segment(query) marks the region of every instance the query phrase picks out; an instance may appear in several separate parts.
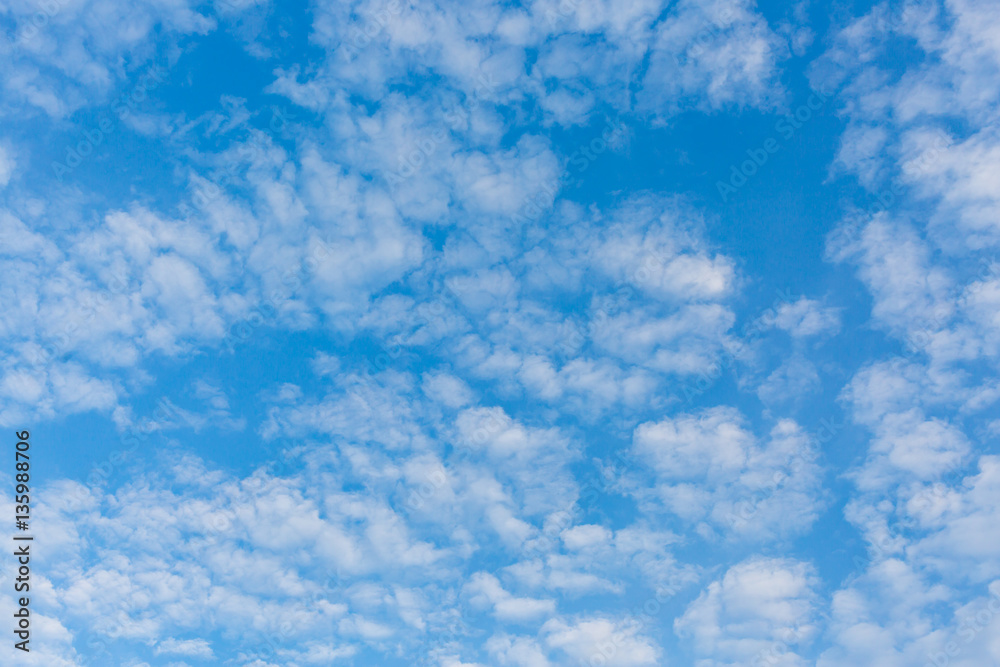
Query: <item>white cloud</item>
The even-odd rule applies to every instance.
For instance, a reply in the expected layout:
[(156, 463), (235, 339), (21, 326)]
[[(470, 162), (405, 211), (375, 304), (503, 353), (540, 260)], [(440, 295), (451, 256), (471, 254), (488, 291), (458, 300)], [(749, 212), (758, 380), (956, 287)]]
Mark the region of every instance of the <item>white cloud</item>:
[(425, 373), (423, 377), (423, 391), (433, 400), (453, 409), (463, 407), (471, 403), (474, 396), (473, 392), (463, 380), (453, 375), (441, 372), (442, 373)]
[(598, 661), (610, 667), (635, 667), (660, 664), (661, 649), (631, 623), (601, 618), (587, 618), (571, 621), (559, 618), (548, 621), (543, 627), (541, 632), (547, 646), (561, 651), (576, 664), (594, 664)]
[(913, 560), (931, 564), (951, 578), (967, 577), (978, 582), (1000, 576), (999, 555), (995, 540), (990, 539), (992, 528), (1000, 518), (998, 511), (1000, 496), (1000, 459), (992, 454), (980, 457), (978, 474), (968, 476), (960, 484), (950, 487), (941, 484), (922, 486), (912, 491), (904, 506), (907, 515), (913, 517), (927, 534), (914, 542), (908, 554)]
[(473, 575), (469, 583), (466, 587), (466, 591), (472, 598), (472, 604), (491, 606), (493, 615), (501, 622), (526, 623), (552, 616), (556, 610), (556, 602), (551, 599), (539, 599), (524, 597), (516, 597), (504, 589), (497, 578), (490, 574), (481, 572)]
[(793, 421), (783, 420), (774, 426), (766, 444), (761, 445), (753, 434), (747, 431), (744, 419), (736, 409), (722, 407), (639, 425), (633, 437), (633, 451), (656, 471), (653, 488), (638, 487), (633, 491), (652, 510), (660, 504), (664, 509), (697, 526), (704, 536), (718, 529), (749, 540), (801, 531), (815, 520), (823, 503), (814, 445)]
[(636, 430), (634, 437), (636, 452), (647, 457), (658, 472), (671, 477), (686, 478), (704, 474), (711, 480), (730, 476), (744, 467), (747, 459), (747, 452), (753, 443), (753, 436), (742, 428), (742, 419), (733, 409), (719, 409), (710, 411), (699, 416), (689, 416), (642, 424)]
[(158, 643), (154, 651), (156, 655), (174, 655), (205, 659), (213, 658), (214, 656), (211, 646), (207, 641), (200, 639), (183, 640), (171, 639), (167, 639)]
[(784, 362), (767, 377), (757, 389), (757, 394), (767, 405), (792, 401), (800, 403), (820, 388), (820, 379), (815, 366), (800, 355), (795, 355)]
[[(487, 641), (485, 647), (500, 665), (511, 665), (519, 667), (548, 667), (552, 664), (548, 659), (545, 652), (535, 639), (528, 637), (513, 637), (506, 635), (495, 635)], [(449, 667), (447, 662), (444, 667)]]
[(926, 664), (948, 641), (950, 633), (933, 621), (933, 608), (940, 606), (951, 597), (946, 586), (932, 584), (911, 566), (896, 558), (887, 558), (871, 565), (868, 570), (832, 596), (829, 626), (834, 645), (819, 656), (816, 665), (826, 667), (848, 663), (864, 666)]
[(11, 178), (15, 172), (16, 162), (9, 148), (0, 143), (0, 190), (7, 186)]
[(693, 640), (696, 654), (704, 659), (697, 664), (709, 667), (743, 664), (779, 664), (791, 667), (807, 665), (806, 659), (798, 655), (818, 634), (817, 596), (816, 589), (818, 582), (810, 564), (787, 559), (770, 559), (757, 557), (732, 566), (721, 579), (711, 583), (674, 623), (674, 629), (681, 637)]
[[(215, 20), (199, 12), (186, 1), (171, 3), (145, 2), (117, 5), (93, 1), (69, 2), (47, 2), (43, 0), (31, 0), (11, 5), (6, 9), (19, 26), (4, 57), (9, 61), (0, 79), (7, 92), (3, 102), (8, 111), (30, 111), (32, 106), (60, 119), (89, 104), (106, 102), (115, 87), (153, 59), (157, 40), (170, 44), (181, 36), (206, 34), (215, 28)], [(122, 62), (126, 53), (130, 55), (131, 67), (127, 69)]]
[(817, 301), (802, 296), (798, 301), (791, 303), (785, 302), (780, 305), (774, 315), (773, 323), (775, 327), (786, 331), (794, 337), (803, 337), (836, 333), (840, 327), (840, 318), (838, 309), (823, 306)]
[(965, 436), (960, 430), (940, 419), (927, 419), (917, 407), (904, 412), (887, 415), (879, 424), (869, 448), (870, 456), (862, 471), (858, 472), (857, 482), (860, 488), (867, 490), (879, 488), (888, 481), (899, 478), (898, 471), (920, 480), (935, 479), (961, 467), (971, 448)]
[(692, 103), (703, 109), (716, 110), (725, 107), (752, 107), (773, 108), (779, 104), (784, 94), (778, 79), (778, 64), (790, 55), (787, 43), (770, 29), (765, 19), (755, 11), (754, 3), (748, 0), (715, 0), (711, 2), (681, 2), (674, 5), (667, 16), (656, 28), (656, 37), (651, 47), (650, 64), (645, 76), (639, 104), (660, 116), (676, 113)]
[(611, 537), (611, 532), (602, 526), (589, 524), (591, 525), (584, 525), (576, 526), (563, 532), (561, 536), (567, 547), (572, 550), (577, 550), (608, 542)]
[(867, 284), (875, 299), (872, 315), (875, 320), (897, 334), (909, 331), (924, 330), (933, 333), (948, 323), (954, 310), (955, 288), (953, 279), (945, 268), (934, 264), (931, 259), (933, 250), (911, 225), (889, 219), (886, 214), (879, 214), (865, 227), (851, 244), (842, 248), (834, 248), (841, 260), (856, 255), (861, 279)]

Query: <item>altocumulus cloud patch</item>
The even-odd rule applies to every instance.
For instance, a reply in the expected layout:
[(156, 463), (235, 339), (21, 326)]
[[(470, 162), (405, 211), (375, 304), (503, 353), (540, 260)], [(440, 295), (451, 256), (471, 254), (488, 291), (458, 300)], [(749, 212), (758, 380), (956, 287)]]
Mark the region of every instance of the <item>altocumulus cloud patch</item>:
[(1000, 555), (994, 535), (1000, 498), (1000, 232), (995, 177), (1000, 160), (1000, 6), (984, 0), (862, 3), (839, 10), (806, 2), (537, 0), (516, 3), (375, 1), (286, 5), (265, 0), (120, 4), (36, 0), (0, 7), (0, 333), (0, 467), (2, 664), (145, 667), (364, 665), (488, 666), (977, 666), (1000, 663)]

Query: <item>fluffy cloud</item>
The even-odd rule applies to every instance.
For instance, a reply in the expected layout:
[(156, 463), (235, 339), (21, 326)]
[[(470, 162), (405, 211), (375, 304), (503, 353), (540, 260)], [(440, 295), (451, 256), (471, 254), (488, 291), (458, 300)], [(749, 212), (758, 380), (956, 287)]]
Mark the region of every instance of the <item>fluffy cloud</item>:
[(617, 667), (633, 667), (658, 664), (661, 653), (658, 647), (631, 625), (604, 619), (583, 619), (571, 623), (558, 619), (553, 619), (542, 628), (546, 643), (553, 648), (561, 651), (577, 664), (586, 664), (597, 661)]
[(712, 2), (680, 2), (673, 6), (664, 21), (657, 26), (656, 37), (651, 49), (650, 64), (644, 80), (641, 103), (661, 115), (682, 110), (694, 96), (701, 107), (714, 110), (728, 106), (740, 108), (750, 106), (766, 108), (780, 103), (783, 92), (778, 81), (778, 64), (788, 56), (788, 44), (771, 30), (764, 18), (756, 12), (753, 1), (720, 0)]
[(815, 519), (822, 504), (815, 446), (794, 422), (785, 419), (774, 426), (766, 443), (762, 444), (747, 429), (743, 417), (733, 408), (713, 408), (700, 413), (641, 424), (635, 429), (632, 452), (655, 471), (654, 488), (636, 488), (637, 495), (646, 502), (658, 504), (707, 536), (718, 530), (749, 538), (793, 533), (808, 527)]
[[(172, 42), (188, 35), (204, 35), (216, 27), (216, 21), (186, 2), (171, 3), (141, 2), (126, 7), (99, 2), (76, 2), (34, 0), (5, 7), (5, 13), (17, 26), (12, 38), (4, 38), (3, 49), (9, 66), (3, 71), (2, 84), (9, 94), (4, 97), (7, 111), (41, 110), (54, 117), (65, 117), (77, 109), (92, 103), (104, 101), (117, 83), (125, 79), (129, 72), (152, 59), (156, 49), (154, 40), (158, 37)], [(127, 52), (135, 59), (131, 68), (124, 67), (123, 58)]]
[(797, 652), (807, 647), (818, 633), (816, 577), (811, 565), (790, 560), (755, 558), (730, 567), (720, 580), (712, 582), (673, 624), (678, 635), (693, 640), (697, 655), (705, 658), (698, 663), (709, 666), (752, 664), (806, 665), (808, 661)]

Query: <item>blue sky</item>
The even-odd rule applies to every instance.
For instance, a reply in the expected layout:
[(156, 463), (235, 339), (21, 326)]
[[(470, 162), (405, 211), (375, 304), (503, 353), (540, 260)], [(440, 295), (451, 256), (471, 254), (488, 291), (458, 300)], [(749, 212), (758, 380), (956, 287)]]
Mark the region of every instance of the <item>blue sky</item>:
[[(351, 2), (33, 0), (0, 4), (0, 305), (0, 423), (32, 434), (33, 632), (30, 655), (3, 644), (4, 664), (144, 667), (362, 665), (493, 666), (1000, 666), (1000, 555), (995, 537), (999, 508), (1000, 208), (1000, 6), (986, 0), (807, 3), (697, 1)], [(15, 609), (10, 558), (0, 568), (3, 615)]]

